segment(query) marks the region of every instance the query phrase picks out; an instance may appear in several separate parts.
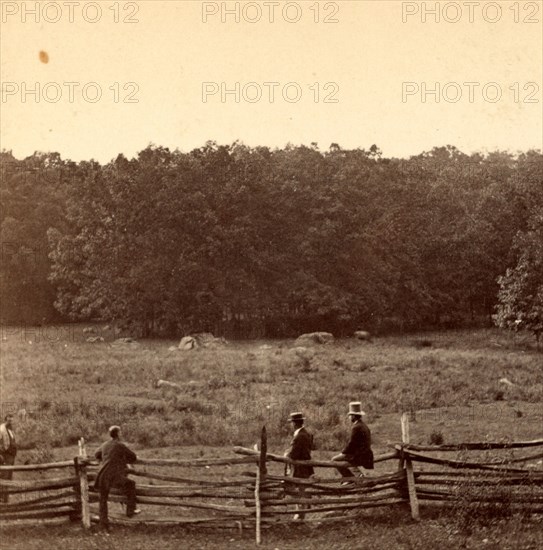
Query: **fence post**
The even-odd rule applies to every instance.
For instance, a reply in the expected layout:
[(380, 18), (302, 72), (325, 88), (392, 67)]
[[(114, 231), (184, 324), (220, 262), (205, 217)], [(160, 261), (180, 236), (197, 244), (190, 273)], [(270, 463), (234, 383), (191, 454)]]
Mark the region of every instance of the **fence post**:
[(76, 471), (79, 478), (79, 489), (81, 508), (81, 518), (82, 524), (85, 529), (89, 529), (91, 526), (90, 512), (89, 497), (89, 490), (86, 459), (87, 457), (84, 438), (81, 438), (78, 443), (79, 447), (79, 456), (75, 457), (74, 460)]
[(256, 531), (255, 536), (257, 545), (261, 545), (261, 507), (260, 492), (261, 484), (267, 473), (266, 463), (267, 447), (267, 436), (266, 427), (264, 426), (261, 432), (260, 452), (255, 485), (255, 500), (256, 522)]
[(405, 456), (403, 452), (403, 445), (410, 443), (409, 424), (409, 419), (407, 413), (403, 412), (401, 418), (402, 444), (402, 455), (404, 455), (400, 460), (404, 462), (405, 466), (407, 486), (412, 518), (418, 522), (420, 518), (418, 501), (416, 491), (415, 481), (412, 462), (409, 456)]

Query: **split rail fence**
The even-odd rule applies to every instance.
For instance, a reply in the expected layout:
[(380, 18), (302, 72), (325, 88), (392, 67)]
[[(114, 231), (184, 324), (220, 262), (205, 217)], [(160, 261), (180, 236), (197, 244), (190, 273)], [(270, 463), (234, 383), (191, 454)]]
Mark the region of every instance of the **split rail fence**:
[[(348, 463), (325, 461), (295, 461), (267, 452), (266, 428), (262, 429), (260, 445), (252, 449), (234, 447), (235, 456), (227, 458), (183, 460), (167, 459), (140, 459), (130, 473), (137, 478), (136, 489), (137, 501), (145, 510), (144, 519), (126, 519), (112, 511), (111, 523), (173, 525), (202, 524), (224, 527), (255, 528), (256, 543), (261, 543), (262, 527), (293, 521), (294, 514), (302, 514), (308, 522), (334, 522), (345, 518), (345, 514), (380, 507), (409, 506), (413, 519), (420, 520), (419, 505), (457, 506), (459, 501), (470, 506), (505, 506), (512, 510), (543, 514), (543, 439), (513, 443), (471, 443), (454, 445), (424, 446), (410, 444), (408, 419), (405, 413), (402, 417), (402, 443), (388, 453), (375, 457), (375, 463), (394, 461), (395, 467), (390, 472), (350, 478), (346, 484), (336, 473), (304, 479), (286, 476), (286, 466), (296, 464), (314, 465), (318, 474)], [(86, 529), (95, 521), (99, 496), (92, 488), (97, 468), (96, 462), (87, 457), (84, 441), (80, 440), (79, 454), (73, 461), (36, 465), (0, 466), (0, 471), (33, 473), (33, 479), (0, 480), (0, 493), (9, 494), (10, 502), (0, 504), (0, 521), (67, 518), (80, 521)], [(123, 496), (112, 492), (110, 499), (122, 511)], [(65, 476), (44, 479), (43, 475), (50, 470), (60, 470)], [(531, 448), (537, 451), (519, 456), (515, 454)], [(472, 452), (478, 452), (477, 460), (466, 458)], [(456, 453), (456, 458), (446, 458), (450, 452)], [(198, 476), (191, 474), (194, 470), (203, 472)], [(499, 450), (506, 452), (508, 456), (500, 456)]]

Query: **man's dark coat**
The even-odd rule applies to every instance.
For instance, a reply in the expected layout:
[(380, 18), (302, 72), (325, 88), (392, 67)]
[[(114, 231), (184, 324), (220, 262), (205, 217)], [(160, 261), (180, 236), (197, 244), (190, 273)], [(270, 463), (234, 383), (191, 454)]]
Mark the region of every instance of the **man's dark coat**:
[(102, 445), (95, 453), (96, 458), (102, 461), (94, 485), (95, 489), (106, 488), (110, 488), (120, 480), (127, 476), (127, 464), (131, 464), (136, 462), (137, 458), (136, 454), (129, 449), (126, 445), (116, 439), (111, 439)]
[[(293, 437), (291, 444), (286, 456), (294, 460), (311, 460), (311, 451), (313, 448), (313, 436), (302, 426)], [(303, 465), (294, 465), (293, 472), (293, 477), (304, 478), (308, 478), (314, 474), (314, 470), (313, 466)]]
[(351, 437), (347, 445), (342, 452), (350, 463), (355, 466), (362, 466), (367, 469), (374, 469), (374, 458), (371, 446), (371, 432), (365, 423), (358, 419), (352, 426)]

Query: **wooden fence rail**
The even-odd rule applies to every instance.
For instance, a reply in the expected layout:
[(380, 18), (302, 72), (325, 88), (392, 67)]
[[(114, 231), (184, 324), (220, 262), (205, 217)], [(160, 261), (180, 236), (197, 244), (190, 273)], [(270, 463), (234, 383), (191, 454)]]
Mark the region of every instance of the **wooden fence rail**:
[[(543, 456), (543, 439), (523, 442), (473, 443), (435, 446), (413, 445), (410, 441), (408, 417), (405, 413), (401, 418), (402, 442), (391, 451), (375, 457), (376, 464), (394, 460), (397, 466), (389, 472), (365, 477), (344, 478), (321, 474), (349, 463), (323, 460), (297, 461), (268, 452), (266, 432), (263, 428), (260, 442), (253, 449), (234, 447), (234, 456), (223, 458), (184, 460), (170, 459), (139, 459), (129, 474), (137, 478), (136, 501), (159, 514), (141, 521), (112, 517), (112, 523), (166, 525), (206, 524), (216, 526), (254, 526), (257, 545), (262, 541), (261, 526), (291, 522), (295, 514), (302, 514), (306, 521), (324, 523), (345, 519), (345, 515), (375, 508), (409, 505), (414, 520), (420, 517), (419, 505), (453, 507), (467, 499), (473, 504), (506, 505), (511, 508), (543, 514), (543, 470), (540, 466)], [(32, 465), (0, 466), (0, 471), (40, 474), (40, 479), (0, 480), (0, 492), (14, 498), (7, 503), (0, 503), (0, 520), (44, 520), (62, 518), (78, 519), (86, 529), (95, 521), (99, 496), (91, 487), (99, 463), (87, 457), (85, 442), (80, 440), (78, 456), (72, 461)], [(519, 457), (486, 457), (482, 460), (464, 460), (466, 452), (522, 449), (534, 447), (542, 449)], [(310, 479), (292, 478), (273, 470), (274, 465), (311, 465), (320, 470)], [(112, 490), (110, 501), (123, 504), (125, 497)], [(49, 470), (60, 470), (65, 474), (43, 479)], [(186, 475), (183, 471), (195, 468), (203, 473), (199, 476)], [(461, 458), (441, 456), (452, 452), (460, 453)], [(253, 465), (252, 471), (240, 470), (244, 465)]]
[(41, 475), (48, 470), (68, 470), (64, 476), (44, 479), (16, 480), (0, 479), (0, 494), (9, 501), (0, 503), (0, 521), (40, 520), (66, 518), (73, 520), (78, 518), (81, 503), (77, 489), (78, 478), (74, 469), (74, 461), (64, 461), (64, 462), (27, 465), (0, 466), (0, 471), (39, 473)]

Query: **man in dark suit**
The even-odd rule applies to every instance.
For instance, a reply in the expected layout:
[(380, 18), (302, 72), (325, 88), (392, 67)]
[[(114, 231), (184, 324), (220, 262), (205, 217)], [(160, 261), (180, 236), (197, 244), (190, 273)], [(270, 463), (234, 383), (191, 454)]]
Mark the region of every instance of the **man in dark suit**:
[[(311, 451), (313, 448), (313, 436), (304, 426), (304, 422), (305, 418), (301, 412), (290, 413), (289, 420), (292, 424), (294, 432), (290, 448), (285, 452), (285, 456), (293, 460), (311, 460)], [(314, 468), (310, 465), (301, 465), (295, 464), (291, 467), (292, 473), (292, 477), (306, 479), (314, 475)], [(294, 487), (300, 499), (305, 497), (305, 489), (303, 485), (299, 485)], [(299, 513), (294, 516), (294, 520), (304, 520), (305, 514), (301, 511), (307, 508), (303, 506), (298, 506)]]
[(100, 519), (100, 524), (104, 529), (109, 529), (108, 510), (108, 499), (110, 490), (113, 488), (119, 489), (125, 493), (127, 498), (126, 509), (127, 516), (131, 517), (141, 512), (136, 507), (136, 499), (135, 482), (127, 477), (128, 465), (136, 462), (137, 458), (136, 454), (120, 441), (121, 430), (119, 426), (111, 426), (109, 429), (110, 440), (106, 442), (96, 451), (95, 456), (101, 463), (95, 482), (94, 487), (100, 491), (100, 505), (99, 509)]
[[(368, 427), (362, 420), (363, 413), (360, 402), (351, 402), (349, 405), (349, 411), (348, 415), (352, 423), (351, 436), (349, 441), (341, 453), (333, 457), (332, 460), (349, 462), (352, 466), (357, 467), (361, 466), (365, 469), (374, 469), (373, 453), (371, 447), (371, 433)], [(344, 477), (353, 477), (353, 474), (349, 468), (345, 467), (337, 467), (339, 473)]]

